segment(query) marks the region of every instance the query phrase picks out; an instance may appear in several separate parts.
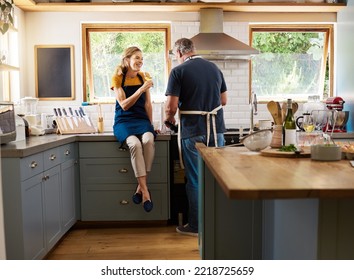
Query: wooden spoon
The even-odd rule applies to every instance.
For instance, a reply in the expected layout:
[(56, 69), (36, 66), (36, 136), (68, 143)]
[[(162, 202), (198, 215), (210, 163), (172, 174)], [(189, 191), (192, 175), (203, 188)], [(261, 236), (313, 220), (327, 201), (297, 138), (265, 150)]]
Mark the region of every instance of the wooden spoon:
[(267, 104), (268, 111), (270, 112), (273, 118), (275, 126), (276, 125), (282, 124), (280, 123), (279, 122), (280, 117), (281, 119), (280, 107), (279, 103), (274, 101), (269, 101)]

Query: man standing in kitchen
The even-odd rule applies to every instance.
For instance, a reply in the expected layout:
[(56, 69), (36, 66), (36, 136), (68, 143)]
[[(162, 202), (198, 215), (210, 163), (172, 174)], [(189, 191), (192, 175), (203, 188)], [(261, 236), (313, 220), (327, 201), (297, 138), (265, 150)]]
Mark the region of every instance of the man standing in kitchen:
[(112, 88), (116, 95), (115, 119), (113, 128), (115, 136), (120, 143), (126, 143), (129, 148), (131, 156), (131, 162), (138, 184), (132, 198), (134, 203), (138, 204), (142, 203), (145, 211), (150, 212), (153, 208), (153, 204), (150, 192), (147, 185), (147, 174), (151, 169), (154, 158), (155, 151), (154, 140), (156, 135), (152, 123), (152, 107), (150, 93), (150, 89), (153, 85), (153, 81), (148, 77), (146, 73), (140, 71), (143, 64), (143, 55), (141, 50), (135, 46), (127, 48), (123, 53), (121, 62), (118, 66), (112, 78)]
[(221, 70), (213, 63), (204, 59), (197, 55), (195, 47), (192, 41), (186, 38), (181, 38), (175, 42), (174, 49), (174, 53), (179, 65), (172, 69), (169, 78), (166, 93), (167, 99), (165, 107), (165, 121), (167, 125), (176, 123), (175, 115), (179, 110), (179, 124), (178, 129), (179, 147), (181, 163), (185, 166), (186, 186), (186, 190), (189, 207), (188, 223), (182, 226), (178, 226), (175, 230), (179, 233), (194, 236), (198, 236), (198, 154), (195, 144), (199, 142), (203, 143), (208, 146), (224, 146), (224, 136), (225, 128), (223, 110), (222, 106), (226, 105), (227, 99), (227, 87)]

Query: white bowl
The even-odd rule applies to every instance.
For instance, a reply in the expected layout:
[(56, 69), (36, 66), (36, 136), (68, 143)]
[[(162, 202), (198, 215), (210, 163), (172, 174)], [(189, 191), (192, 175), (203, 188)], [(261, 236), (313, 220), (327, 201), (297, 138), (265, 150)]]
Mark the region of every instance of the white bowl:
[(252, 133), (240, 139), (240, 141), (245, 147), (251, 151), (260, 151), (266, 148), (271, 144), (272, 138), (272, 129), (262, 129), (264, 130), (259, 130)]

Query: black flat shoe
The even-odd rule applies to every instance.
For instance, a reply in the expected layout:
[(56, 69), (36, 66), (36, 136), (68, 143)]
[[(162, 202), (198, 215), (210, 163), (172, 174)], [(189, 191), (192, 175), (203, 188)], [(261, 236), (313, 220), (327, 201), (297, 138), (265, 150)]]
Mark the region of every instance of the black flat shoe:
[(134, 202), (136, 204), (140, 204), (142, 201), (142, 194), (137, 192), (132, 196), (133, 203)]
[(146, 212), (150, 212), (153, 208), (153, 204), (150, 191), (149, 192), (150, 196), (150, 200), (148, 200), (143, 203), (143, 207)]
[(135, 193), (132, 197), (133, 202), (136, 204), (140, 204), (142, 201), (142, 194), (138, 193)]

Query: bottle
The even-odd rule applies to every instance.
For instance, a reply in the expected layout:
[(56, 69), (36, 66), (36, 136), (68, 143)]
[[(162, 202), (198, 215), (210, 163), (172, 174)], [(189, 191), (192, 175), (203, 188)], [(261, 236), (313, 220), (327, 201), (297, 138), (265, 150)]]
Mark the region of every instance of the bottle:
[(283, 145), (287, 146), (291, 144), (296, 145), (296, 125), (294, 116), (292, 108), (292, 99), (288, 99), (287, 102), (287, 112), (283, 125), (284, 132), (284, 136)]

